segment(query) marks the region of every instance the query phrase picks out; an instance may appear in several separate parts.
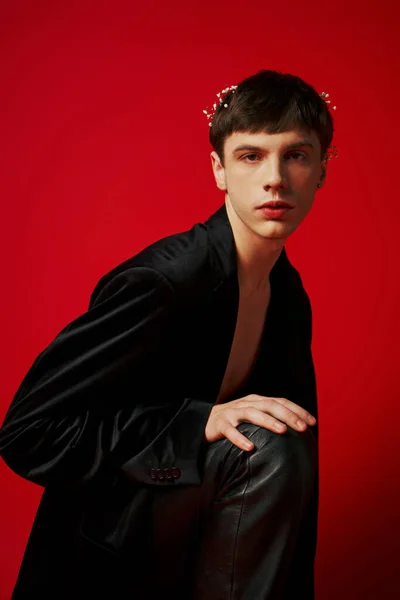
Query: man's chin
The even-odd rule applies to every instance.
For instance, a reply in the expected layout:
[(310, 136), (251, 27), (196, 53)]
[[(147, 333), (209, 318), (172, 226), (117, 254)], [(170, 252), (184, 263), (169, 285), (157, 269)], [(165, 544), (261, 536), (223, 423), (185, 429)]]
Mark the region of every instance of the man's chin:
[(266, 239), (284, 240), (294, 231), (293, 224), (290, 224), (287, 222), (275, 220), (270, 220), (258, 225), (255, 229), (255, 232), (260, 236)]

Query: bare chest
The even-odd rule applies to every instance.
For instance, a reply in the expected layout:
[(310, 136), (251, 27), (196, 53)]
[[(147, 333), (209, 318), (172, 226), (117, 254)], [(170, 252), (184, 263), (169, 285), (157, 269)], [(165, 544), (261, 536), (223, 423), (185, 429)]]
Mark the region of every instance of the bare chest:
[(243, 386), (251, 372), (257, 357), (264, 327), (265, 320), (270, 301), (270, 286), (265, 292), (248, 295), (240, 294), (237, 320), (233, 340), (227, 365), (219, 393), (217, 397), (216, 403), (221, 403), (229, 399)]

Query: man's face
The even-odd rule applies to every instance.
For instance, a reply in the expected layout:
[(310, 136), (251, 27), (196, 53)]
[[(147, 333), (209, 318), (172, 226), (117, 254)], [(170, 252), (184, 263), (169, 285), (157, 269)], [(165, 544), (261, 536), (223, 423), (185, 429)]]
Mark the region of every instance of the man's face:
[[(225, 140), (224, 148), (225, 168), (221, 164), (218, 156), (213, 150), (211, 154), (212, 166), (218, 188), (226, 191), (226, 201), (236, 216), (245, 227), (262, 237), (282, 242), (299, 226), (312, 207), (318, 183), (322, 186), (326, 175), (326, 165), (320, 155), (320, 143), (315, 131), (308, 132), (298, 129), (275, 134), (235, 132)], [(294, 206), (279, 218), (268, 217), (258, 208), (269, 200), (283, 200)]]

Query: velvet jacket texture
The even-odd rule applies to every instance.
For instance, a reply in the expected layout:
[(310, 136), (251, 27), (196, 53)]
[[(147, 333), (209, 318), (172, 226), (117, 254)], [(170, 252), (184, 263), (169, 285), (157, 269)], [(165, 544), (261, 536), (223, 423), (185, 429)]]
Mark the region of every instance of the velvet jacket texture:
[[(206, 423), (222, 382), (234, 334), (239, 300), (235, 243), (224, 204), (207, 221), (195, 224), (190, 230), (165, 237), (152, 244), (102, 277), (93, 291), (88, 310), (64, 328), (34, 362), (17, 391), (0, 430), (0, 454), (11, 469), (24, 478), (45, 488), (30, 536), (14, 592), (14, 599), (34, 597), (36, 592), (47, 598), (80, 597), (78, 593), (64, 591), (83, 582), (73, 582), (72, 560), (79, 560), (81, 573), (91, 573), (90, 569), (111, 569), (115, 561), (128, 556), (131, 575), (135, 580), (135, 555), (152, 520), (148, 510), (150, 496), (157, 491), (201, 485), (203, 457), (207, 447), (204, 437)], [(300, 276), (283, 249), (270, 274), (271, 298), (255, 366), (237, 398), (250, 393), (288, 398), (311, 412), (318, 420), (315, 376), (311, 348), (311, 305)], [(316, 550), (318, 501), (318, 471), (311, 506), (309, 546), (305, 551), (313, 562)], [(311, 429), (318, 440), (318, 425)]]

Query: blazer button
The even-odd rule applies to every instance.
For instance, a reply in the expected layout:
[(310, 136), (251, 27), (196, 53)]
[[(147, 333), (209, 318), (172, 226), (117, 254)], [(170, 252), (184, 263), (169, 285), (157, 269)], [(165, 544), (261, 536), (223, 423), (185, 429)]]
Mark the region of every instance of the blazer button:
[(171, 469), (172, 478), (177, 479), (181, 476), (181, 472), (179, 468), (175, 467)]
[(158, 476), (157, 478), (157, 473), (155, 469), (150, 469), (149, 473), (149, 477), (153, 480), (157, 480)]
[(165, 476), (164, 470), (162, 469), (157, 469), (157, 476), (159, 480), (164, 480)]

